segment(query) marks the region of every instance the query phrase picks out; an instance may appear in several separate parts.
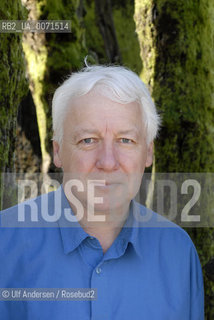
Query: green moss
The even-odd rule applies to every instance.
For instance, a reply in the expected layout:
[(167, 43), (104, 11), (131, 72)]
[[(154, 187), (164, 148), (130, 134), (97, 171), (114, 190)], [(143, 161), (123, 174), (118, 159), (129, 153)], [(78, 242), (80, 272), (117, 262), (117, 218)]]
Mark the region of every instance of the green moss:
[[(214, 132), (213, 128), (214, 118), (214, 103), (213, 99), (214, 79), (214, 45), (213, 41), (214, 25), (214, 3), (206, 0), (197, 1), (193, 0), (155, 0), (151, 1), (145, 0), (136, 0), (135, 18), (143, 63), (142, 77), (150, 87), (157, 106), (162, 116), (162, 127), (155, 148), (156, 168), (157, 172), (214, 172)], [(213, 229), (201, 229), (187, 230), (192, 237), (203, 265), (214, 255), (214, 234)], [(208, 301), (210, 296), (214, 294), (214, 287), (205, 276), (206, 300)], [(212, 319), (214, 315), (213, 306), (206, 305), (207, 319)]]
[(33, 37), (27, 36), (23, 44), (28, 64), (28, 71), (31, 84), (31, 90), (36, 108), (40, 139), (43, 165), (42, 166), (42, 171), (47, 172), (50, 162), (50, 155), (52, 147), (51, 142), (52, 135), (51, 112), (51, 107), (49, 103), (52, 99), (52, 95), (56, 88), (71, 71), (79, 69), (83, 64), (85, 54), (84, 31), (77, 16), (77, 10), (80, 2), (75, 0), (70, 1), (48, 0), (41, 0), (43, 1), (34, 0), (33, 5), (31, 6), (29, 14), (34, 16), (39, 20), (71, 20), (71, 33), (55, 33), (37, 34)]
[[(1, 104), (0, 117), (0, 165), (1, 171), (7, 170), (13, 170), (13, 166), (14, 162), (13, 155), (15, 137), (16, 121), (17, 110), (22, 98), (26, 93), (25, 66), (21, 42), (22, 34), (6, 33), (0, 33), (0, 40), (1, 45), (0, 50), (0, 67), (1, 71), (0, 76), (0, 80), (1, 84), (0, 89), (0, 100)], [(22, 6), (20, 0), (14, 3), (6, 2), (1, 6), (1, 15), (2, 19), (14, 20), (23, 19), (26, 17), (26, 13)]]
[(46, 142), (46, 147), (49, 153), (51, 153), (52, 147), (51, 141), (52, 135), (51, 108), (51, 102), (53, 93), (55, 90), (62, 82), (68, 74), (81, 68), (84, 64), (84, 57), (86, 56), (87, 52), (85, 44), (85, 36), (84, 29), (82, 25), (82, 18), (77, 15), (79, 4), (79, 0), (65, 1), (61, 0), (49, 1), (51, 0), (46, 0), (46, 3), (41, 10), (41, 15), (40, 19), (45, 19), (49, 20), (53, 19), (58, 20), (71, 20), (71, 33), (56, 33), (46, 34), (46, 39), (47, 57), (45, 73), (43, 84), (43, 102), (46, 106), (47, 129)]
[(96, 22), (95, 11), (95, 4), (93, 0), (89, 0), (85, 1), (85, 9), (86, 13), (84, 17), (84, 24), (86, 31), (85, 38), (86, 36), (86, 44), (88, 51), (89, 55), (93, 57), (94, 61), (94, 63), (107, 63), (107, 59), (104, 46), (104, 43), (98, 27)]
[(44, 104), (42, 98), (43, 90), (42, 81), (43, 83), (46, 68), (47, 54), (47, 50), (45, 46), (46, 45), (40, 46), (39, 51), (32, 50), (31, 44), (24, 40), (23, 44), (23, 48), (28, 65), (28, 71), (31, 83), (31, 90), (33, 98), (36, 108), (37, 120), (39, 132), (42, 157), (42, 161), (43, 167), (41, 171), (46, 172), (50, 163), (50, 157), (46, 149), (45, 141), (47, 134), (47, 127), (45, 109)]
[(153, 87), (154, 81), (154, 75), (155, 59), (156, 55), (154, 42), (156, 38), (156, 32), (154, 28), (151, 28), (152, 24), (152, 5), (150, 1), (135, 0), (135, 9), (134, 18), (136, 26), (136, 33), (137, 31), (140, 47), (140, 54), (142, 61), (142, 66), (143, 64), (142, 70), (140, 75), (142, 79), (149, 87)]
[[(1, 207), (1, 201), (5, 191), (1, 174), (6, 171), (14, 171), (14, 149), (16, 133), (16, 120), (18, 107), (22, 99), (27, 92), (27, 85), (25, 77), (25, 66), (21, 42), (22, 36), (21, 34), (7, 33), (0, 33), (0, 44), (1, 42), (0, 51), (0, 84), (1, 82), (0, 91), (0, 103), (1, 107), (0, 112), (0, 190), (0, 209)], [(0, 13), (1, 19), (14, 20), (18, 20), (25, 19), (26, 13), (19, 0), (14, 2), (5, 2), (1, 4)]]
[[(75, 0), (69, 1), (66, 5), (65, 1), (60, 1), (56, 0), (54, 1), (46, 0), (46, 3), (42, 10), (41, 14), (40, 19), (55, 20), (71, 20), (71, 33), (59, 34), (46, 34), (46, 40), (48, 52), (48, 64), (55, 70), (59, 72), (61, 68), (68, 71), (75, 70), (79, 68), (83, 65), (83, 59), (86, 53), (84, 28), (81, 25), (81, 18), (78, 19), (77, 10), (79, 5), (79, 1)], [(56, 79), (57, 82), (61, 79)]]
[[(115, 29), (123, 64), (124, 65), (130, 68), (139, 74), (142, 68), (142, 63), (140, 57), (140, 49), (137, 37), (135, 30), (135, 25), (133, 17), (134, 13), (134, 4), (132, 0), (118, 1), (112, 1), (112, 11)], [(85, 8), (86, 14), (84, 17), (84, 24), (86, 31), (86, 44), (89, 54), (92, 58), (92, 63), (108, 64), (109, 62), (105, 51), (104, 42), (99, 29), (97, 25), (97, 18), (95, 15), (95, 5), (93, 0), (85, 0)]]
[[(166, 136), (171, 137), (177, 137), (174, 148), (177, 152), (168, 153), (167, 161), (171, 164), (167, 167), (169, 171), (200, 172), (212, 171), (214, 168), (214, 149), (212, 124), (214, 119), (212, 94), (213, 92), (214, 76), (212, 72), (214, 67), (213, 46), (210, 46), (213, 42), (212, 36), (213, 32), (213, 9), (203, 5), (204, 1), (201, 2), (200, 8), (196, 5), (194, 1), (182, 1), (175, 7), (175, 2), (160, 1), (160, 13), (155, 25), (157, 31), (156, 54), (157, 58), (154, 67), (155, 72), (154, 76), (155, 82), (153, 89), (153, 95), (160, 108), (164, 112), (162, 133), (156, 147), (157, 153), (160, 155), (166, 143), (164, 141)], [(167, 20), (172, 28), (168, 32), (163, 25)], [(161, 170), (165, 166), (163, 158), (159, 168), (157, 163), (157, 170)], [(175, 158), (179, 158), (179, 166), (173, 164)]]
[(134, 16), (134, 4), (132, 0), (127, 0), (120, 3), (113, 2), (113, 14), (116, 33), (120, 49), (123, 64), (132, 70), (139, 74), (140, 74), (142, 67), (142, 62), (140, 56), (140, 49), (136, 31), (135, 30), (135, 24), (133, 16)]

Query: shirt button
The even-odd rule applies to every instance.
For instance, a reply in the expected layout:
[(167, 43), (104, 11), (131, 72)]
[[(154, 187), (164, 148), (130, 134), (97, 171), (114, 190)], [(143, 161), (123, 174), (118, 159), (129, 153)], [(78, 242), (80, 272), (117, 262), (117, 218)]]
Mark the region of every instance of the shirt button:
[(89, 237), (89, 239), (93, 240), (95, 238), (93, 237)]
[(101, 268), (99, 267), (96, 268), (96, 273), (99, 274), (101, 273)]

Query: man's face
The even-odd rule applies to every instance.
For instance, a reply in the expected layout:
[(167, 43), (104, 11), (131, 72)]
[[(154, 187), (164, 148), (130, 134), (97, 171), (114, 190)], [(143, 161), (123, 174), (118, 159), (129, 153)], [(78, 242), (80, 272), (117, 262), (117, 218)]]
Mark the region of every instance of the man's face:
[(73, 99), (71, 103), (71, 107), (66, 115), (64, 123), (64, 133), (62, 145), (60, 147), (54, 140), (54, 162), (57, 167), (62, 167), (64, 172), (64, 185), (68, 179), (78, 179), (84, 184), (84, 191), (78, 192), (77, 188), (73, 187), (72, 191), (86, 209), (87, 205), (87, 187), (88, 180), (105, 180), (106, 186), (95, 186), (95, 197), (103, 197), (103, 203), (95, 206), (96, 211), (107, 211), (117, 209), (126, 208), (130, 202), (136, 195), (140, 187), (142, 177), (145, 167), (150, 166), (152, 162), (152, 143), (148, 146), (146, 142), (145, 129), (143, 125), (141, 110), (139, 105), (135, 102), (124, 105), (113, 101), (94, 90), (87, 95)]

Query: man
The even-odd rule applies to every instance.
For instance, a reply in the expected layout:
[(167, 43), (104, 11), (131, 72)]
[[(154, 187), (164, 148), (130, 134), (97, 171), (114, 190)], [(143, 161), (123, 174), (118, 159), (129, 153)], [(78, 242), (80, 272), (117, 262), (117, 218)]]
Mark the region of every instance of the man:
[[(53, 128), (54, 132), (53, 145), (55, 165), (63, 170), (63, 184), (58, 190), (11, 208), (2, 213), (1, 248), (0, 287), (6, 288), (87, 288), (97, 295), (96, 299), (75, 301), (58, 299), (51, 301), (1, 301), (0, 306), (0, 313), (5, 320), (30, 319), (84, 319), (103, 320), (108, 319), (123, 320), (128, 319), (141, 320), (203, 320), (203, 284), (201, 268), (197, 253), (189, 237), (181, 228), (166, 220), (160, 220), (159, 215), (147, 209), (133, 200), (139, 190), (144, 169), (152, 164), (153, 148), (153, 141), (157, 133), (159, 120), (155, 107), (145, 86), (136, 74), (122, 67), (93, 66), (73, 74), (56, 90), (53, 100)], [(15, 228), (7, 228), (16, 217), (21, 218)]]

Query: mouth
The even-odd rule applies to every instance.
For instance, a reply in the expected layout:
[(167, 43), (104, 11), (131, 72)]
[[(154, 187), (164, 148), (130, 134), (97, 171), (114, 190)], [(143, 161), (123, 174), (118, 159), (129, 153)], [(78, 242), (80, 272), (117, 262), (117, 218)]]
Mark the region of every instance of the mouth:
[(105, 185), (108, 186), (118, 184), (117, 182), (106, 182)]
[(118, 183), (117, 183), (113, 182), (115, 183), (109, 182), (108, 182), (104, 184), (96, 185), (95, 189), (97, 187), (98, 190), (103, 190), (101, 189), (105, 190), (109, 190), (118, 186), (120, 184)]
[[(99, 180), (96, 180), (95, 186), (99, 186), (97, 187), (102, 186), (107, 186), (119, 184), (119, 182), (111, 181), (101, 180), (99, 183)], [(93, 184), (93, 179), (92, 182)]]
[(120, 181), (108, 180), (102, 179), (104, 180), (99, 179), (101, 180), (90, 180), (89, 184), (90, 183), (94, 185), (94, 188), (100, 189), (101, 188), (107, 189), (113, 187), (115, 187), (121, 185), (125, 185), (124, 181)]

